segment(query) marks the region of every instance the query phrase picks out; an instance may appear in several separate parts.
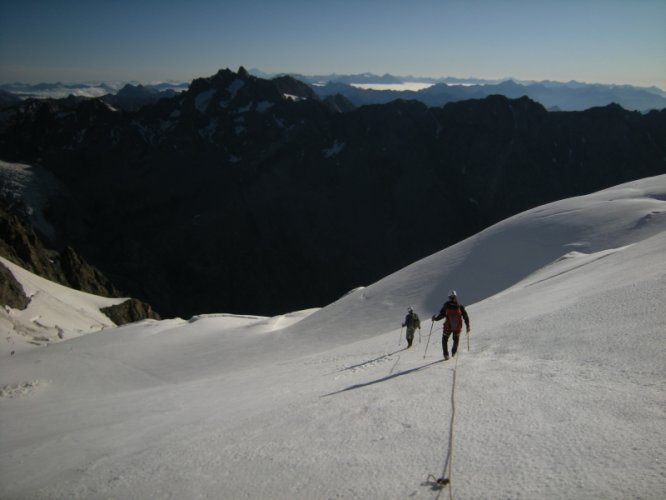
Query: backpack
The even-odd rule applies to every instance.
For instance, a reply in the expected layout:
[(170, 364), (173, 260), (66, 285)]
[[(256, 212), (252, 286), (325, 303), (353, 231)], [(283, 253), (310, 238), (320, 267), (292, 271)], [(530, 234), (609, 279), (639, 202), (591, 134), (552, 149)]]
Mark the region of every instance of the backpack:
[(444, 327), (447, 332), (451, 332), (458, 333), (462, 330), (463, 320), (461, 308), (459, 306), (455, 307), (448, 307), (447, 305), (445, 312), (446, 318), (446, 322)]
[(419, 316), (415, 313), (413, 313), (412, 326), (414, 329), (419, 328), (420, 328), (420, 321)]

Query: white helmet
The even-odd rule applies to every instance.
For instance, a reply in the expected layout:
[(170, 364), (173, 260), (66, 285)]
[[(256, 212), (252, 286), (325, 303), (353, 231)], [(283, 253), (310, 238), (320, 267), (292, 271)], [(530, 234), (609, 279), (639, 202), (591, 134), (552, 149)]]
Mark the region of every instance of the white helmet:
[(449, 293), (448, 297), (451, 298), (457, 298), (457, 292), (455, 290), (451, 290)]

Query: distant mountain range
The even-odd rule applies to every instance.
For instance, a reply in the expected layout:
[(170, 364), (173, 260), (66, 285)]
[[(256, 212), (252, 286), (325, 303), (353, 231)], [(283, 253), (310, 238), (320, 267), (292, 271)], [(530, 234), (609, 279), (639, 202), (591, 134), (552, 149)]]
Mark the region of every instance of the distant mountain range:
[(116, 94), (125, 89), (139, 88), (148, 93), (156, 93), (166, 91), (180, 92), (187, 89), (188, 83), (178, 82), (162, 82), (143, 85), (137, 82), (109, 82), (87, 83), (42, 83), (36, 84), (14, 83), (0, 84), (0, 90), (11, 94), (19, 99), (36, 98), (65, 98), (71, 96), (93, 98)]
[(456, 84), (438, 83), (421, 90), (381, 90), (358, 87), (347, 83), (333, 82), (313, 87), (318, 94), (323, 97), (339, 94), (344, 96), (356, 106), (387, 103), (398, 98), (419, 101), (430, 107), (435, 107), (462, 100), (483, 98), (493, 95), (500, 95), (510, 98), (528, 97), (552, 111), (578, 111), (611, 104), (618, 104), (625, 109), (645, 112), (650, 110), (666, 108), (666, 97), (657, 89), (646, 89), (627, 86), (587, 85), (549, 85), (541, 83), (529, 84), (521, 84), (511, 80), (493, 84)]
[[(374, 104), (383, 104), (397, 99), (416, 100), (432, 107), (461, 100), (482, 98), (492, 95), (501, 95), (511, 98), (528, 97), (550, 110), (577, 111), (615, 103), (628, 110), (645, 111), (666, 108), (666, 91), (655, 87), (639, 87), (627, 85), (590, 84), (573, 81), (567, 82), (544, 81), (536, 82), (511, 79), (499, 80), (486, 80), (475, 78), (436, 78), (405, 76), (377, 75), (370, 73), (339, 75), (268, 74), (256, 69), (248, 72), (262, 79), (270, 79), (282, 76), (289, 76), (307, 84), (321, 97), (343, 96), (355, 107)], [(189, 83), (179, 82), (163, 82), (143, 85), (136, 82), (109, 82), (105, 83), (43, 83), (32, 85), (18, 83), (0, 84), (0, 106), (9, 105), (17, 99), (35, 98), (104, 97), (110, 104), (126, 110), (135, 110), (142, 106), (187, 90)], [(430, 86), (420, 90), (410, 90), (408, 84), (426, 84)], [(370, 88), (373, 84), (379, 86), (393, 85), (395, 89)]]
[(513, 99), (497, 95), (431, 107), (412, 99), (357, 107), (340, 93), (323, 98), (310, 85), (289, 76), (261, 79), (240, 68), (193, 80), (186, 90), (125, 112), (105, 98), (26, 99), (0, 112), (0, 160), (34, 166), (19, 184), (30, 188), (31, 198), (10, 189), (17, 168), (0, 169), (0, 190), (13, 212), (26, 215), (53, 249), (72, 248), (124, 292), (150, 304), (163, 316), (222, 312), (274, 314), (330, 303), (354, 287), (364, 285), (477, 232), (506, 217), (547, 202), (666, 172), (666, 110), (639, 113), (614, 104), (576, 112), (550, 112), (529, 97)]

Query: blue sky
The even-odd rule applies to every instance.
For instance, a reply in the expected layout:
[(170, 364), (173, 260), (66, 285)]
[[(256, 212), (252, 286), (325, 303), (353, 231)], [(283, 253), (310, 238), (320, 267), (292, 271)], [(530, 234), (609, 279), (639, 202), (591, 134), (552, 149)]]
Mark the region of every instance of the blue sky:
[(368, 72), (437, 77), (475, 77), (491, 79), (510, 77), (526, 80), (580, 81), (666, 87), (666, 0), (322, 0), (145, 0), (0, 0), (0, 83), (18, 82), (137, 81), (144, 83), (160, 80), (186, 81), (214, 74), (219, 68), (257, 68), (269, 73), (288, 72), (315, 74)]

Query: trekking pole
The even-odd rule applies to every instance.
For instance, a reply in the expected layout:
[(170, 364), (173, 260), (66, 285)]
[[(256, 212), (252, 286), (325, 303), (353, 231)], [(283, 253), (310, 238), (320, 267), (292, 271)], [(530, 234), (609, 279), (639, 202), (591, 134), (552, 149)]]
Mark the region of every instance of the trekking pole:
[(467, 341), (468, 351), (469, 353), (470, 347), (470, 342), (469, 338), (470, 336), (470, 332), (468, 329), (467, 334)]
[(430, 332), (428, 338), (425, 351), (424, 350), (424, 355), (423, 359), (425, 359), (427, 353), (428, 345), (429, 347), (430, 336), (431, 336), (434, 324), (434, 321), (432, 321), (431, 324)]
[(419, 333), (419, 344), (421, 344), (421, 329), (419, 325), (418, 329)]
[(398, 346), (402, 345), (401, 344), (402, 333), (404, 326), (402, 326), (399, 334), (399, 341)]

